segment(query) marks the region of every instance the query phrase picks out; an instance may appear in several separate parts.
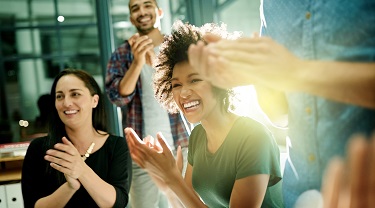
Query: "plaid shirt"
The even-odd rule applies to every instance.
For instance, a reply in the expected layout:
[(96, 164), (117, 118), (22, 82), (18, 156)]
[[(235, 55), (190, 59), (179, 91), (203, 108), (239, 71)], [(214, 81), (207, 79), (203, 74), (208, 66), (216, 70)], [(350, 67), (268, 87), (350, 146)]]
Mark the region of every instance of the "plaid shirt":
[[(112, 53), (112, 54), (107, 66), (106, 78), (105, 83), (106, 92), (111, 102), (122, 108), (123, 118), (126, 118), (126, 125), (134, 129), (138, 135), (143, 135), (143, 121), (141, 97), (142, 93), (141, 77), (138, 78), (135, 90), (132, 94), (124, 97), (120, 95), (118, 90), (120, 82), (132, 63), (133, 57), (130, 46), (127, 40)], [(180, 145), (182, 147), (188, 147), (188, 140), (190, 132), (187, 122), (183, 116), (179, 113), (177, 114), (169, 114), (169, 117), (174, 144), (176, 148)], [(123, 121), (123, 128), (125, 125)]]

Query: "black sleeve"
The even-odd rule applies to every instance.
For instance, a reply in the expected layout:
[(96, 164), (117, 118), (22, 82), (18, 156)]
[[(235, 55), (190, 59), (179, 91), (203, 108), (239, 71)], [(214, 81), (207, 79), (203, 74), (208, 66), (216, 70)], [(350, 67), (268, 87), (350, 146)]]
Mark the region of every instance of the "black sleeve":
[(37, 200), (49, 194), (46, 194), (45, 180), (43, 176), (45, 175), (46, 167), (46, 162), (44, 159), (45, 152), (43, 149), (43, 138), (39, 138), (33, 140), (30, 144), (27, 150), (23, 163), (21, 183), (24, 205), (25, 208), (34, 207)]
[(121, 137), (117, 137), (117, 139), (114, 144), (114, 148), (113, 157), (111, 162), (109, 174), (109, 183), (113, 185), (116, 191), (116, 201), (113, 207), (119, 207), (124, 208), (128, 203), (129, 195), (129, 191), (131, 183), (132, 173), (132, 162), (127, 144), (125, 138)]

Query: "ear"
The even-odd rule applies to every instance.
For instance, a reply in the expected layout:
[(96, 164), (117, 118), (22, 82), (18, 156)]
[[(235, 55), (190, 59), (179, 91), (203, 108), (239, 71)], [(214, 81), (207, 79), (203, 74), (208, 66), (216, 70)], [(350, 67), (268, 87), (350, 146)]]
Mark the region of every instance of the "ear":
[(96, 93), (93, 97), (93, 102), (92, 107), (95, 108), (97, 107), (99, 99), (99, 97)]
[(158, 15), (160, 19), (163, 18), (164, 14), (163, 10), (160, 8), (158, 8), (157, 13), (158, 11)]

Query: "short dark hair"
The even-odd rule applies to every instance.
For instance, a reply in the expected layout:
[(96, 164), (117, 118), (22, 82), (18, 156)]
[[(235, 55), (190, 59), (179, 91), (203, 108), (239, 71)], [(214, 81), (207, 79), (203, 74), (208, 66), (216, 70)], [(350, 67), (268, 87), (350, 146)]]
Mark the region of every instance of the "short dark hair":
[[(156, 72), (154, 76), (154, 81), (153, 85), (155, 93), (155, 97), (160, 104), (170, 112), (174, 113), (178, 112), (178, 107), (173, 98), (171, 81), (174, 66), (178, 63), (185, 61), (188, 61), (188, 49), (191, 44), (195, 44), (200, 40), (204, 41), (203, 36), (207, 33), (218, 35), (224, 39), (237, 39), (241, 34), (237, 32), (231, 33), (227, 32), (225, 23), (220, 25), (213, 23), (207, 23), (201, 27), (197, 27), (188, 23), (183, 23), (178, 19), (173, 25), (171, 34), (167, 36), (161, 46), (160, 51), (155, 63)], [(220, 104), (223, 110), (229, 111), (229, 107), (233, 107), (230, 102), (230, 99), (233, 95), (233, 89), (224, 89), (213, 86), (213, 92), (216, 97), (221, 100)]]
[[(158, 4), (157, 0), (151, 0), (149, 1), (154, 1), (154, 2), (156, 6), (156, 8), (160, 8)], [(129, 0), (128, 4), (129, 12), (130, 14), (131, 12), (130, 5), (130, 1), (132, 0)]]

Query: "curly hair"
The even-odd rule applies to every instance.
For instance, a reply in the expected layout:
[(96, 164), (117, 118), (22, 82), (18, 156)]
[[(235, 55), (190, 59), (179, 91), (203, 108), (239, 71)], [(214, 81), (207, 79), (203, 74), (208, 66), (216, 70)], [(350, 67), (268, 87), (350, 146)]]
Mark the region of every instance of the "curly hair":
[[(174, 67), (177, 63), (188, 61), (188, 49), (191, 44), (195, 44), (200, 40), (207, 44), (203, 37), (204, 35), (208, 33), (217, 35), (224, 39), (236, 39), (242, 34), (238, 32), (231, 33), (227, 32), (225, 24), (207, 23), (201, 27), (197, 27), (188, 23), (183, 23), (179, 20), (172, 25), (172, 33), (168, 36), (166, 36), (160, 48), (160, 52), (156, 60), (155, 65), (156, 71), (153, 78), (153, 86), (156, 100), (166, 109), (171, 113), (177, 113), (179, 109), (173, 98), (171, 81)], [(232, 107), (230, 100), (234, 92), (230, 89), (223, 89), (213, 86), (213, 92), (217, 99), (223, 101), (220, 103), (223, 110), (228, 111)]]

